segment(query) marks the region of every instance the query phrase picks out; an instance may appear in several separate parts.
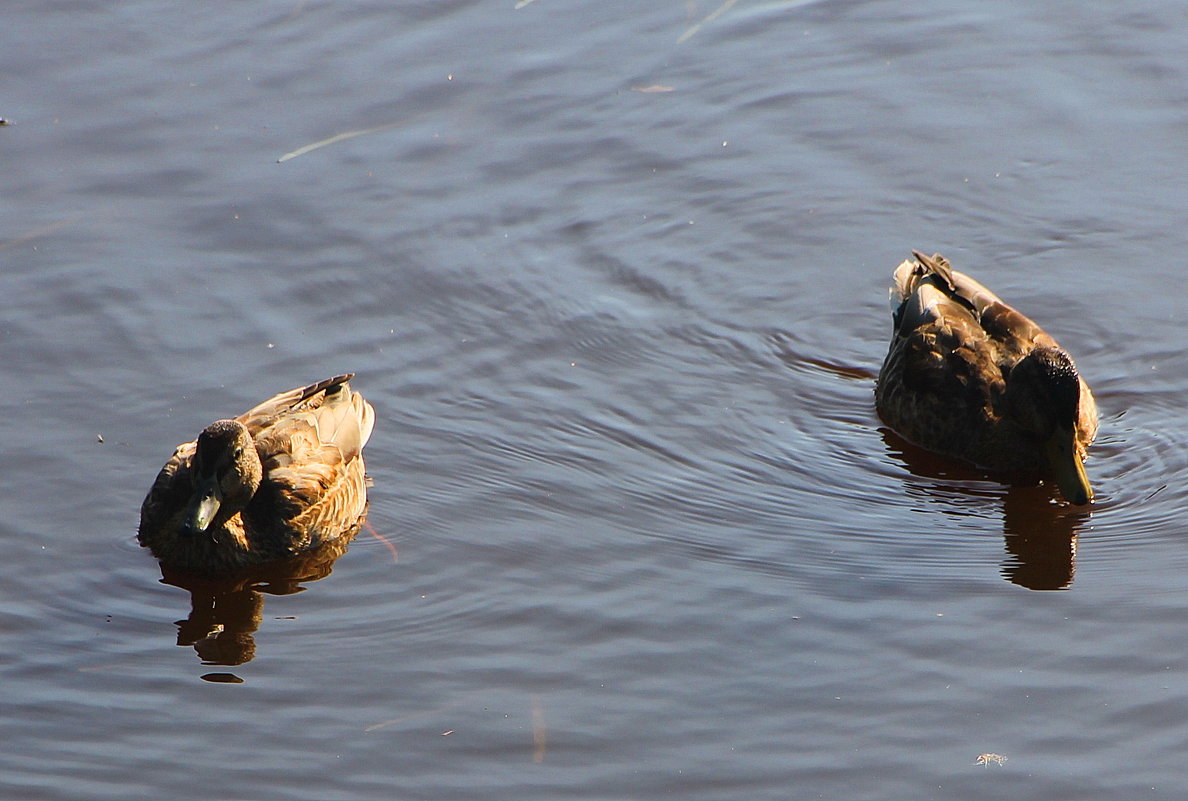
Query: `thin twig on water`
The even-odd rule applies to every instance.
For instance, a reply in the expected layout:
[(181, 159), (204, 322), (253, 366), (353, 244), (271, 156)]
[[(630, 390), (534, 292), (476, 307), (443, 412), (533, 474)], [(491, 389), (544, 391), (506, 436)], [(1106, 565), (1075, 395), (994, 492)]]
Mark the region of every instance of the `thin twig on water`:
[(356, 137), (381, 131), (395, 127), (402, 123), (396, 122), (370, 128), (342, 133), (307, 145), (285, 154), (277, 159), (277, 163), (282, 163), (320, 148), (342, 141)]

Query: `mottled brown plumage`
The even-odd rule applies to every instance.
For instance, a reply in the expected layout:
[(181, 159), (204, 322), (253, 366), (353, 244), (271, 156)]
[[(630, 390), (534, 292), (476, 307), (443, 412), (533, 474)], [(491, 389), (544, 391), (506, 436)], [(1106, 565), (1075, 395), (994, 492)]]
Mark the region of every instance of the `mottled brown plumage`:
[(953, 270), (940, 254), (929, 257), (914, 251), (914, 260), (904, 261), (895, 271), (891, 297), (895, 329), (876, 387), (876, 407), (883, 420), (901, 436), (927, 449), (966, 460), (995, 471), (1038, 476), (1056, 482), (1064, 498), (1075, 504), (1089, 503), (1094, 497), (1083, 468), (1086, 451), (1096, 434), (1098, 421), (1094, 399), (1067, 352), (1036, 324), (968, 276)]
[(367, 505), (363, 447), (370, 436), (374, 420), (373, 408), (347, 384), (354, 374), (347, 374), (281, 393), (236, 418), (212, 422), (195, 440), (179, 446), (160, 472), (142, 505), (139, 539), (163, 563), (178, 570), (215, 575), (295, 555), (356, 532)]

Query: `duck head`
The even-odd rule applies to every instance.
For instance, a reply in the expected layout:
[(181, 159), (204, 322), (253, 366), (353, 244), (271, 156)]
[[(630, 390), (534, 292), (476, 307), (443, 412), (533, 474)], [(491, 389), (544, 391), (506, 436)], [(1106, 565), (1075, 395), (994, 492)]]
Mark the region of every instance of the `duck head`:
[(196, 534), (207, 531), (216, 521), (225, 521), (244, 508), (254, 495), (262, 479), (262, 466), (251, 435), (243, 424), (234, 420), (220, 420), (211, 424), (199, 435), (190, 469), (193, 483), (193, 493), (183, 519), (182, 528), (185, 533)]
[(1050, 477), (1054, 478), (1064, 498), (1074, 505), (1088, 504), (1093, 500), (1093, 493), (1083, 466), (1083, 446), (1078, 440), (1078, 426), (1080, 415), (1081, 381), (1075, 365), (1068, 353), (1057, 347), (1037, 347), (1014, 367), (1009, 375), (1007, 393), (1010, 413), (1020, 427), (1037, 438), (1047, 459)]

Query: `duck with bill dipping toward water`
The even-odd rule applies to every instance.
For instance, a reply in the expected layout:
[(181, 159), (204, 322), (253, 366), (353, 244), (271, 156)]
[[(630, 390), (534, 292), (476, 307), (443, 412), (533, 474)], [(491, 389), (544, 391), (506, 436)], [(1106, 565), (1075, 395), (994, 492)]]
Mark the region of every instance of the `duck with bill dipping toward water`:
[(1088, 447), (1097, 433), (1098, 417), (1094, 398), (1068, 353), (1040, 327), (969, 276), (952, 269), (942, 255), (926, 256), (913, 250), (914, 259), (904, 261), (895, 271), (891, 294), (894, 328), (889, 350), (876, 383), (876, 407), (884, 422), (902, 437), (926, 449), (965, 460), (993, 471), (1054, 480), (1065, 500), (1077, 505), (1090, 503), (1094, 496), (1083, 465)]

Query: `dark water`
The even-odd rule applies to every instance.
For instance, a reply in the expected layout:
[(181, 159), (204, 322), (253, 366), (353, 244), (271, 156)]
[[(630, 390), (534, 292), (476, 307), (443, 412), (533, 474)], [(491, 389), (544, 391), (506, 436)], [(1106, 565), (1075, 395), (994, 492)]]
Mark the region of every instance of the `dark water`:
[[(4, 450), (0, 796), (15, 799), (741, 799), (1183, 799), (1188, 729), (1184, 418), (1188, 123), (1185, 7), (1168, 1), (1116, 5), (839, 2), (588, 4), (437, 1), (395, 4), (264, 3), (204, 9), (156, 4), (23, 3), (6, 10), (0, 50), (3, 192), (0, 202)], [(1103, 428), (1088, 468), (1100, 501), (1086, 513), (1060, 506), (1045, 487), (1013, 487), (911, 449), (879, 429), (870, 394), (890, 325), (885, 299), (891, 269), (914, 248), (942, 251), (1043, 324), (1072, 352), (1098, 396)], [(372, 526), (335, 562), (249, 588), (174, 587), (134, 540), (139, 500), (175, 444), (274, 392), (349, 369), (380, 415), (368, 453)], [(283, 155), (342, 134), (353, 134), (283, 161)], [(1008, 757), (1002, 766), (973, 764), (985, 752)]]

